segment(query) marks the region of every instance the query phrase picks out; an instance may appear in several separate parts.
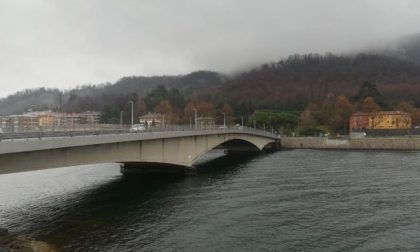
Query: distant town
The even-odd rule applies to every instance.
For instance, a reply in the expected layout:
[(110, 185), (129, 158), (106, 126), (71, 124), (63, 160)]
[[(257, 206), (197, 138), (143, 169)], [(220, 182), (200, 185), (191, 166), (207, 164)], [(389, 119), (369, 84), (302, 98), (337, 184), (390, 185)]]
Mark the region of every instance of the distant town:
[(80, 113), (62, 113), (50, 111), (35, 111), (33, 112), (29, 112), (19, 115), (11, 115), (0, 117), (0, 123), (1, 127), (4, 131), (13, 132), (21, 132), (42, 129), (42, 128), (65, 127), (72, 127), (78, 125), (92, 125), (100, 123), (101, 113), (93, 111), (88, 111)]

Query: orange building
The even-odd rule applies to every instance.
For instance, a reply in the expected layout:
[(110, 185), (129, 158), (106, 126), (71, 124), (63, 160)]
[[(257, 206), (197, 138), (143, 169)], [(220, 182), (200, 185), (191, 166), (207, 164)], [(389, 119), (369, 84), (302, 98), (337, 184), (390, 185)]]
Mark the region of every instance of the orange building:
[(369, 113), (359, 112), (352, 115), (350, 119), (350, 130), (352, 131), (356, 130), (371, 129), (406, 129), (411, 128), (411, 114), (399, 111), (380, 111), (378, 112), (373, 112)]

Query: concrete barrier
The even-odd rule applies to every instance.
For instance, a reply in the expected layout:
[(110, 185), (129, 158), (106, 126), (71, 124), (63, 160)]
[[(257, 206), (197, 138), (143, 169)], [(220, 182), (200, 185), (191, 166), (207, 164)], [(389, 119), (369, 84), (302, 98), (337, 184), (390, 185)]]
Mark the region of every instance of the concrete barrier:
[(282, 139), (282, 147), (289, 149), (297, 149), (301, 148), (306, 149), (332, 149), (355, 150), (420, 150), (420, 137), (378, 137), (372, 138), (350, 139), (331, 139), (319, 137), (287, 137)]

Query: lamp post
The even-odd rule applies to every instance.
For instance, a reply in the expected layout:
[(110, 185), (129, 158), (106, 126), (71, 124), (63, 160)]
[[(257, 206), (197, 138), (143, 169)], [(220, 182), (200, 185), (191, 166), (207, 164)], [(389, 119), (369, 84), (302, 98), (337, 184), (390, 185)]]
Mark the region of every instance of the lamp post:
[(195, 129), (197, 129), (197, 109), (195, 108), (193, 108), (194, 112), (194, 121)]
[(131, 126), (133, 126), (133, 125), (134, 119), (133, 121), (134, 117), (133, 111), (134, 107), (134, 102), (133, 101), (129, 101), (130, 104), (131, 102)]
[(223, 114), (223, 118), (224, 120), (223, 125), (224, 127), (222, 128), (226, 128), (226, 116), (225, 112), (221, 113)]
[(120, 111), (120, 129), (124, 128), (123, 127), (123, 112), (125, 111)]
[(242, 115), (241, 118), (241, 125), (243, 129), (244, 123), (244, 119)]

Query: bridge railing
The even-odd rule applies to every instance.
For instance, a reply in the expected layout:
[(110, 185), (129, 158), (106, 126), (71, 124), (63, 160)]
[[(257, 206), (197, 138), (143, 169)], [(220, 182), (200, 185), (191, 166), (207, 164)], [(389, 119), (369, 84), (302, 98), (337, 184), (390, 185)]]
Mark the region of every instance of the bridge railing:
[(261, 135), (265, 135), (271, 137), (277, 137), (274, 133), (252, 128), (243, 126), (231, 126), (217, 125), (202, 127), (196, 127), (193, 125), (169, 125), (162, 127), (148, 127), (144, 129), (136, 131), (131, 129), (131, 125), (98, 124), (93, 125), (79, 125), (72, 127), (45, 127), (34, 129), (29, 129), (17, 131), (7, 131), (0, 135), (0, 140), (7, 140), (12, 141), (17, 140), (42, 139), (62, 137), (71, 137), (78, 136), (99, 135), (124, 134), (140, 134), (144, 133), (176, 131), (208, 131), (212, 130), (238, 132), (236, 131), (253, 132)]

